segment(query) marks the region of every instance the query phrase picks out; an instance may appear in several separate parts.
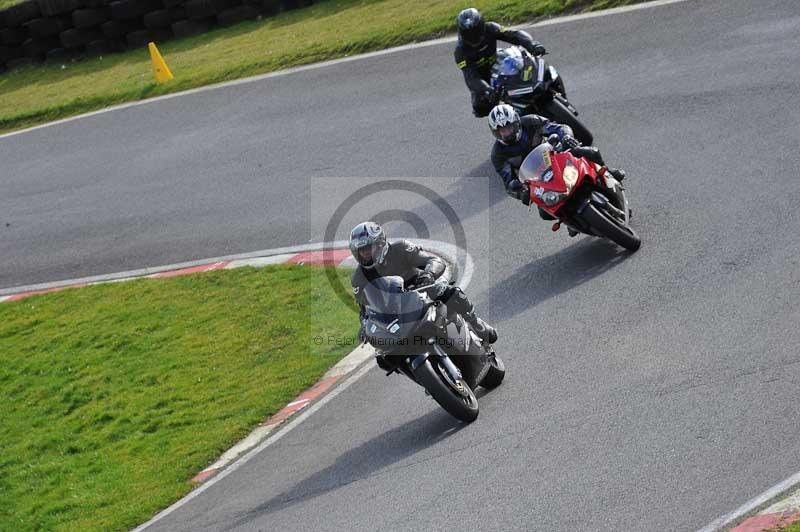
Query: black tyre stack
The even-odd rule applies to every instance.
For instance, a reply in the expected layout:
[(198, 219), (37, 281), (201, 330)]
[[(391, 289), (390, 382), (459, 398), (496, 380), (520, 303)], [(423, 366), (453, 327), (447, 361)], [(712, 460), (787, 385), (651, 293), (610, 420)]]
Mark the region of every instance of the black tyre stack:
[(80, 54), (83, 50), (84, 36), (81, 29), (74, 27), (72, 15), (74, 11), (79, 10), (84, 7), (84, 0), (37, 0), (43, 18), (36, 23), (49, 32), (59, 30), (53, 35), (54, 39), (51, 46), (45, 54), (45, 60), (51, 62), (65, 61)]
[(104, 0), (83, 0), (85, 6), (72, 12), (72, 20), (74, 28), (85, 33), (84, 53), (88, 56), (99, 56), (124, 49), (120, 39), (109, 39), (102, 30), (102, 25), (108, 22), (111, 17), (111, 10)]
[(0, 16), (0, 59), (4, 59), (3, 64), (7, 69), (32, 63), (34, 59), (26, 55), (26, 51), (38, 52), (38, 43), (33, 42), (28, 28), (25, 24), (41, 16), (39, 7), (35, 0), (29, 0), (4, 10)]
[(304, 7), (312, 4), (312, 0), (27, 0), (0, 12), (0, 73), (16, 67), (44, 61), (56, 63), (144, 47), (150, 41), (161, 42), (174, 37), (181, 38), (206, 32), (216, 27), (235, 25), (244, 21), (275, 15), (281, 11)]

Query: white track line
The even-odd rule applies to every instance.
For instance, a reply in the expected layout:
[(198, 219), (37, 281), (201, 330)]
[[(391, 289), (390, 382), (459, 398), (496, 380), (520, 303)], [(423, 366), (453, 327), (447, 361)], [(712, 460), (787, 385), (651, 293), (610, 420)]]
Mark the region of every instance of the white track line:
[(760, 512), (761, 515), (767, 515), (777, 513), (781, 513), (789, 511), (792, 512), (796, 512), (800, 507), (800, 489), (797, 489), (786, 497)]
[[(233, 268), (245, 264), (257, 266), (281, 262), (295, 254), (310, 251), (320, 251), (325, 249), (326, 243), (314, 243), (299, 246), (276, 248), (220, 257), (214, 257), (155, 267), (150, 267), (108, 274), (14, 287), (0, 289), (0, 302), (15, 294), (58, 288), (126, 280), (133, 278), (145, 277), (158, 273), (177, 270), (214, 263), (231, 262), (227, 268)], [(414, 242), (444, 255), (450, 263), (457, 264), (460, 253), (454, 245), (439, 241), (410, 237)], [(459, 274), (460, 282), (466, 286), (471, 279), (475, 264), (468, 252), (465, 257), (464, 271)], [(345, 240), (331, 242), (327, 247), (331, 249), (347, 248), (349, 242)], [(346, 259), (340, 264), (355, 266)]]
[[(455, 42), (456, 36), (449, 36), (443, 38), (400, 46), (363, 54), (291, 68), (280, 71), (214, 84), (143, 100), (118, 105), (24, 129), (0, 135), (0, 140), (40, 129), (90, 117), (101, 114), (154, 103), (170, 99), (233, 86), (255, 82), (263, 80), (337, 65), (353, 61), (358, 61), (375, 57), (448, 43)], [(619, 14), (684, 2), (688, 0), (656, 0), (648, 2), (587, 13), (557, 17), (541, 21), (534, 24), (523, 24), (512, 27), (516, 29), (532, 27), (540, 27), (577, 21), (594, 18)]]
[(752, 511), (783, 492), (788, 490), (793, 486), (800, 483), (800, 471), (790, 477), (770, 488), (761, 494), (745, 503), (735, 510), (718, 518), (697, 532), (715, 532), (730, 524), (745, 515)]
[[(257, 259), (267, 259), (273, 257), (278, 257), (274, 260), (282, 260), (281, 255), (291, 255), (303, 252), (324, 250), (324, 242), (304, 245), (276, 248), (226, 256), (202, 259), (161, 266), (144, 268), (108, 274), (29, 285), (12, 287), (0, 289), (0, 296), (12, 295), (18, 293), (73, 286), (77, 284), (89, 284), (119, 280), (138, 277), (145, 277), (152, 274), (206, 265), (211, 263)], [(345, 240), (330, 243), (329, 247), (334, 249), (339, 248), (346, 248), (350, 243)]]

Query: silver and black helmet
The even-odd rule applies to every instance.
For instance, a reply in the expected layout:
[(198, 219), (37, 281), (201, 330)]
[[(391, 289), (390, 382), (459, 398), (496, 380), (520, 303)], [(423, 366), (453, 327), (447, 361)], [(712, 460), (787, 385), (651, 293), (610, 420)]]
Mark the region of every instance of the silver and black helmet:
[(386, 257), (388, 250), (388, 244), (385, 233), (381, 226), (374, 222), (366, 221), (355, 226), (351, 232), (349, 246), (351, 253), (359, 265), (365, 268), (370, 269), (378, 265), (382, 265)]
[(507, 104), (501, 104), (494, 107), (489, 114), (488, 118), (488, 122), (493, 134), (497, 140), (506, 145), (515, 143), (519, 141), (521, 137), (521, 120), (519, 115), (513, 107)]

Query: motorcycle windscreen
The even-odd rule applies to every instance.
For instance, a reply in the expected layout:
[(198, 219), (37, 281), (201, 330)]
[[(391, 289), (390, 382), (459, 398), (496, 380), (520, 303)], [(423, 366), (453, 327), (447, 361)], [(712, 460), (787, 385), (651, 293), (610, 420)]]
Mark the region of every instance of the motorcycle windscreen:
[(491, 83), (493, 87), (504, 84), (510, 80), (519, 76), (524, 67), (525, 62), (520, 51), (517, 47), (509, 47), (498, 51), (495, 62), (492, 66)]
[(499, 71), (500, 75), (508, 77), (516, 76), (521, 72), (524, 65), (524, 62), (521, 56), (517, 55), (513, 56), (509, 56), (503, 59), (499, 67)]
[(419, 292), (405, 291), (403, 278), (398, 276), (379, 277), (372, 281), (363, 289), (365, 298), (367, 302), (366, 308), (368, 319), (387, 325), (394, 323), (406, 323), (418, 321), (423, 317), (427, 307), (425, 299)]
[(553, 148), (549, 143), (545, 142), (536, 147), (525, 159), (519, 169), (519, 176), (524, 182), (525, 180), (549, 182), (553, 177), (553, 173), (551, 155)]

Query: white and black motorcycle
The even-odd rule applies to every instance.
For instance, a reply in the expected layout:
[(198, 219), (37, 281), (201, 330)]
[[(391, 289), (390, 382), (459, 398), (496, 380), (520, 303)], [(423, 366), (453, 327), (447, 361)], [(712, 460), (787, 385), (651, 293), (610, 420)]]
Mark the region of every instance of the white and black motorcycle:
[(514, 107), (520, 115), (531, 114), (538, 114), (558, 123), (565, 124), (571, 127), (575, 136), (584, 146), (593, 145), (593, 136), (587, 127), (577, 118), (579, 112), (567, 99), (563, 80), (554, 67), (546, 63), (542, 56), (534, 56), (522, 47), (513, 46), (498, 51), (497, 59), (492, 69), (491, 85), (501, 103), (506, 103)]

